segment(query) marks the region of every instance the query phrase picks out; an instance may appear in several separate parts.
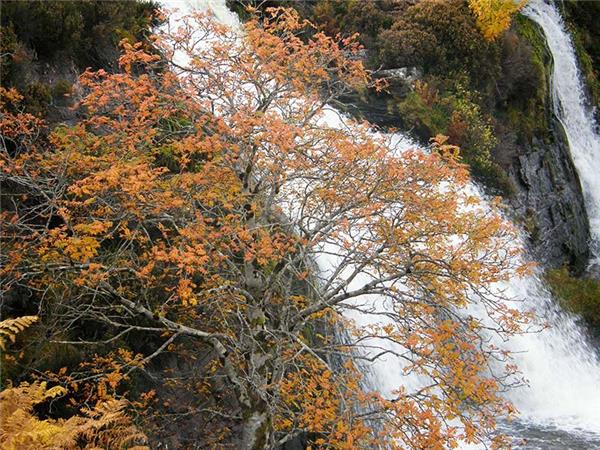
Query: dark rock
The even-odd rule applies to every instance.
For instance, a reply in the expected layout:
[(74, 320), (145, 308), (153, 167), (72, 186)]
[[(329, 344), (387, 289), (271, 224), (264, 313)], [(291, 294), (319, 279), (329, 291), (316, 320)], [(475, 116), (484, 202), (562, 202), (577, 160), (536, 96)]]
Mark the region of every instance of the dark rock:
[(381, 92), (376, 92), (371, 89), (360, 93), (356, 92), (346, 95), (340, 99), (341, 104), (335, 106), (343, 110), (360, 119), (365, 119), (372, 123), (381, 127), (403, 128), (403, 124), (395, 105), (411, 91), (415, 82), (422, 77), (422, 73), (415, 67), (403, 67), (401, 68), (382, 70), (377, 71), (372, 74), (374, 79), (384, 79), (387, 83), (387, 88)]
[(518, 157), (513, 160), (508, 172), (517, 190), (509, 202), (513, 209), (515, 218), (522, 223), (530, 238), (530, 249), (535, 259), (542, 262), (549, 267), (557, 267), (566, 263), (578, 272), (583, 271), (589, 256), (588, 242), (590, 237), (589, 226), (579, 179), (571, 158), (567, 142), (561, 125), (554, 119), (550, 142), (542, 142), (534, 138), (531, 144), (520, 145)]
[(302, 434), (295, 437), (283, 444), (278, 450), (305, 450), (308, 445), (308, 440), (306, 434)]
[(384, 78), (390, 81), (399, 80), (400, 82), (413, 84), (413, 83), (422, 77), (422, 73), (418, 68), (414, 67), (400, 67), (402, 68), (388, 69), (376, 71), (374, 75), (378, 78)]

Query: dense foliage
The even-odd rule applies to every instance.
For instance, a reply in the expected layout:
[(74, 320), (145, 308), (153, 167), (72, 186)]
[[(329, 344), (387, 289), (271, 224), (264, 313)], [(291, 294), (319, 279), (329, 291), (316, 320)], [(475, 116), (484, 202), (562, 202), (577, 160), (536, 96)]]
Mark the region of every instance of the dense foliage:
[(477, 20), (477, 24), (485, 38), (489, 40), (494, 40), (508, 29), (513, 16), (524, 6), (527, 0), (469, 0), (469, 6), (473, 12)]
[(87, 67), (97, 68), (110, 66), (119, 40), (125, 38), (134, 41), (140, 40), (148, 31), (156, 5), (150, 1), (132, 2), (102, 2), (86, 0), (80, 1), (32, 1), (26, 2), (9, 0), (2, 3), (2, 27), (12, 39), (8, 43), (17, 52), (33, 51), (37, 58), (44, 62), (67, 55), (74, 58), (78, 68), (83, 69)]
[(483, 113), (472, 93), (462, 87), (459, 81), (453, 89), (438, 88), (440, 83), (433, 79), (428, 83), (417, 81), (413, 92), (409, 93), (404, 99), (397, 104), (397, 109), (403, 117), (403, 121), (420, 135), (436, 134), (448, 135), (450, 143), (461, 146), (461, 157), (470, 163), (471, 170), (485, 180), (488, 185), (502, 188), (504, 192), (510, 192), (511, 187), (505, 175), (494, 162), (492, 155), (498, 144), (490, 118)]
[[(493, 206), (486, 210), (467, 189), (468, 169), (457, 161), (457, 148), (438, 136), (429, 153), (398, 150), (372, 133), (371, 125), (341, 120), (339, 127), (329, 125), (332, 113), (325, 105), (352, 89), (363, 88), (370, 82), (352, 38), (339, 43), (321, 33), (303, 34), (308, 25), (291, 10), (277, 9), (245, 23), (243, 37), (200, 14), (187, 19), (187, 25), (154, 41), (162, 57), (124, 41), (119, 71), (86, 71), (79, 80), (84, 90), (78, 123), (56, 127), (47, 140), (38, 133), (44, 122), (22, 108), (23, 98), (13, 89), (2, 89), (2, 139), (1, 162), (3, 246), (0, 290), (7, 308), (21, 304), (40, 315), (26, 354), (4, 355), (12, 379), (42, 381), (64, 386), (63, 396), (44, 427), (76, 425), (80, 410), (124, 399), (141, 414), (138, 420), (156, 442), (162, 442), (169, 426), (178, 427), (176, 447), (232, 445), (242, 449), (272, 449), (302, 435), (315, 448), (452, 448), (461, 440), (508, 446), (502, 435), (493, 436), (497, 419), (515, 413), (499, 392), (519, 379), (507, 353), (488, 337), (506, 338), (521, 331), (530, 317), (510, 308), (493, 284), (525, 273), (510, 245), (515, 233)], [(395, 390), (391, 399), (363, 389), (358, 364), (399, 350), (407, 371), (428, 380), (419, 391)], [(49, 395), (44, 384), (23, 385), (14, 393), (33, 428), (40, 425), (30, 406)], [(359, 328), (343, 315), (349, 311), (385, 318), (385, 324)], [(475, 301), (486, 311), (486, 324), (464, 312)], [(373, 309), (363, 301), (376, 295), (390, 305), (385, 311)], [(348, 330), (348, 341), (333, 338), (336, 326)], [(327, 259), (331, 270), (316, 270), (315, 263)], [(477, 114), (477, 108), (465, 103), (464, 115)], [(61, 360), (42, 355), (43, 351), (60, 355)], [(164, 59), (171, 61), (173, 71), (165, 70)]]

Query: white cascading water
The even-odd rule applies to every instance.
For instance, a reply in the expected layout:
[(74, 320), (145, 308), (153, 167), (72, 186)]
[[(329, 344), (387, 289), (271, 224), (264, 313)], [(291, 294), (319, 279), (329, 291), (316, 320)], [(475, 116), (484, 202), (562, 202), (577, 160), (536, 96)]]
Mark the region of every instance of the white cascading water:
[[(530, 442), (517, 448), (542, 449), (577, 449), (600, 448), (600, 363), (582, 331), (573, 318), (559, 309), (537, 275), (524, 279), (515, 279), (502, 288), (526, 310), (533, 309), (552, 326), (541, 333), (529, 334), (512, 339), (508, 344), (509, 349), (516, 352), (516, 359), (529, 385), (511, 391), (508, 395), (521, 413), (518, 423), (502, 424), (502, 430), (518, 439), (525, 438)], [(597, 136), (593, 133), (591, 116), (585, 110), (581, 83), (572, 47), (559, 15), (553, 6), (539, 2), (528, 7), (525, 13), (544, 26), (555, 61), (555, 91), (557, 114), (565, 125), (576, 163), (581, 175), (588, 204), (592, 203), (590, 216), (596, 231), (596, 235), (600, 234), (600, 177), (594, 178), (592, 150), (596, 148), (597, 160), (596, 167), (600, 170), (600, 153)], [(403, 363), (390, 354), (370, 366), (369, 377), (371, 384), (385, 395), (402, 386), (410, 390), (420, 384), (420, 380), (402, 374)], [(193, 0), (189, 1), (163, 0), (163, 5), (168, 8), (178, 8), (182, 14), (192, 10), (211, 10), (219, 20), (233, 27), (240, 26), (237, 16), (226, 7), (225, 0)], [(382, 322), (381, 316), (353, 312), (352, 318), (359, 326)], [(371, 295), (356, 301), (371, 304), (375, 311), (386, 311), (385, 302)], [(324, 254), (316, 261), (324, 273), (335, 267), (335, 259)], [(412, 145), (410, 139), (400, 133), (390, 137), (393, 142), (405, 141), (400, 146)], [(340, 126), (341, 120), (339, 114), (327, 114), (329, 126)], [(174, 15), (169, 21), (173, 26), (177, 20)]]
[(595, 123), (592, 110), (587, 105), (584, 86), (573, 44), (560, 14), (555, 5), (541, 0), (532, 0), (524, 10), (524, 14), (540, 25), (546, 35), (547, 43), (553, 57), (554, 65), (552, 77), (553, 83), (553, 98), (555, 114), (562, 123), (567, 136), (571, 154), (580, 178), (584, 194), (592, 239), (591, 249), (596, 263), (600, 263), (600, 137), (595, 129)]

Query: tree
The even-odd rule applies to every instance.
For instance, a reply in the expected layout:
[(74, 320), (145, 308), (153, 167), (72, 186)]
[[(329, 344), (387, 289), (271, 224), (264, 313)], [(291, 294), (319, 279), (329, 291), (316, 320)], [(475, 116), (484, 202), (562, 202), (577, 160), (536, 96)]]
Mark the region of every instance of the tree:
[(528, 0), (469, 0), (469, 5), (475, 16), (479, 27), (485, 38), (489, 40), (494, 40), (506, 30), (509, 28), (512, 17), (522, 9)]
[[(518, 332), (530, 317), (509, 306), (492, 284), (525, 272), (508, 244), (515, 233), (493, 206), (486, 210), (467, 189), (468, 172), (441, 136), (433, 144), (431, 152), (394, 150), (390, 143), (373, 135), (370, 126), (342, 120), (339, 128), (327, 124), (331, 105), (348, 90), (368, 84), (368, 75), (356, 55), (360, 47), (351, 39), (338, 43), (319, 32), (303, 41), (304, 22), (290, 9), (274, 9), (244, 24), (243, 36), (199, 13), (187, 18), (183, 27), (157, 38), (163, 59), (125, 41), (120, 73), (86, 72), (80, 79), (87, 92), (80, 105), (87, 118), (75, 126), (55, 128), (47, 145), (35, 144), (35, 126), (15, 126), (5, 141), (1, 165), (4, 190), (4, 293), (25, 287), (40, 298), (42, 318), (60, 336), (77, 336), (69, 344), (110, 344), (128, 335), (141, 335), (157, 347), (124, 366), (124, 370), (139, 370), (167, 351), (205, 360), (190, 383), (190, 395), (200, 400), (189, 414), (222, 421), (212, 437), (208, 425), (199, 441), (207, 446), (224, 439), (242, 449), (272, 449), (300, 435), (321, 448), (356, 448), (383, 445), (399, 448), (446, 448), (460, 440), (488, 440), (497, 418), (515, 412), (499, 392), (516, 379), (509, 353), (489, 343), (488, 332), (504, 338)], [(366, 390), (360, 380), (360, 363), (393, 352), (406, 363), (405, 371), (419, 374), (427, 383), (416, 393), (399, 387), (391, 399)], [(386, 316), (388, 323), (360, 329), (343, 315), (347, 311)], [(3, 116), (10, 123), (27, 123), (13, 94)], [(375, 296), (391, 305), (385, 312), (373, 310), (365, 300)], [(476, 301), (486, 313), (485, 323), (464, 311)], [(374, 336), (396, 344), (396, 351), (380, 345)], [(330, 261), (329, 270), (317, 270), (316, 261)], [(347, 341), (336, 337), (335, 329), (346, 329)]]

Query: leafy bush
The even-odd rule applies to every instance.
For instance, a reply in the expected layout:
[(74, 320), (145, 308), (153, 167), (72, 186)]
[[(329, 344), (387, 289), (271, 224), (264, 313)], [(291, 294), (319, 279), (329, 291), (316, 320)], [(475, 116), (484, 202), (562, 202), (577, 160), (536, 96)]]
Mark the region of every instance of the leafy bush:
[(26, 111), (46, 118), (52, 123), (51, 117), (61, 120), (68, 114), (69, 98), (65, 95), (70, 93), (75, 76), (72, 66), (79, 71), (89, 67), (111, 71), (116, 69), (119, 52), (118, 42), (125, 37), (131, 41), (143, 40), (154, 22), (153, 14), (157, 4), (147, 1), (137, 2), (119, 1), (33, 1), (27, 2), (10, 0), (2, 3), (1, 28), (1, 69), (3, 87), (14, 87), (24, 94)]
[(377, 2), (358, 0), (319, 0), (315, 6), (312, 15), (312, 20), (326, 33), (333, 36), (339, 33), (345, 34), (360, 33), (362, 43), (369, 47), (373, 46), (375, 40), (381, 31), (388, 28), (392, 25), (393, 21), (392, 17), (386, 11), (392, 2), (386, 0)]
[(29, 85), (25, 93), (25, 106), (27, 111), (38, 116), (43, 116), (52, 100), (52, 92), (50, 86), (43, 83), (37, 82)]
[[(359, 33), (361, 41), (370, 52), (370, 64), (374, 67), (382, 66), (389, 68), (405, 66), (422, 66), (426, 73), (440, 74), (467, 72), (475, 83), (485, 84), (491, 76), (499, 72), (500, 46), (496, 43), (487, 41), (479, 30), (474, 16), (465, 0), (424, 0), (417, 2), (346, 0), (319, 0), (311, 11), (310, 17), (322, 30), (331, 35)], [(296, 8), (303, 9), (299, 3)]]
[(406, 96), (398, 105), (399, 110), (403, 121), (407, 127), (412, 127), (421, 138), (428, 138), (438, 134), (448, 134), (449, 114), (446, 101), (439, 99), (437, 90), (433, 87), (424, 83), (418, 83), (415, 90)]
[(12, 25), (6, 25), (2, 24), (0, 28), (0, 70), (4, 77), (9, 76), (13, 66), (12, 61), (18, 49), (18, 39), (14, 32)]
[(450, 127), (449, 132), (450, 137), (455, 136), (456, 144), (463, 148), (463, 156), (475, 169), (482, 173), (487, 172), (492, 165), (491, 156), (492, 151), (497, 144), (490, 118), (484, 115), (477, 103), (472, 100), (469, 93), (463, 89), (459, 89), (456, 95), (448, 97), (454, 110), (451, 116), (451, 125), (458, 123), (465, 130), (460, 134), (456, 134), (456, 126)]
[(495, 39), (507, 30), (510, 25), (512, 17), (524, 6), (526, 0), (513, 1), (501, 0), (469, 0), (469, 6), (476, 17), (477, 24), (486, 39), (491, 40)]
[(382, 31), (379, 35), (378, 40), (378, 61), (386, 67), (420, 66), (427, 70), (432, 69), (436, 64), (440, 64), (444, 57), (443, 50), (434, 34), (426, 30), (420, 28), (417, 24), (404, 21), (405, 20), (397, 20), (390, 29)]
[(430, 68), (431, 73), (445, 75), (449, 73), (465, 73), (469, 74), (474, 85), (482, 85), (499, 72), (499, 46), (484, 39), (476, 24), (474, 17), (465, 2), (461, 0), (450, 0), (441, 2), (434, 0), (423, 0), (406, 9), (403, 19), (408, 23), (418, 24), (419, 28), (433, 35), (442, 47), (443, 56), (438, 64)]

